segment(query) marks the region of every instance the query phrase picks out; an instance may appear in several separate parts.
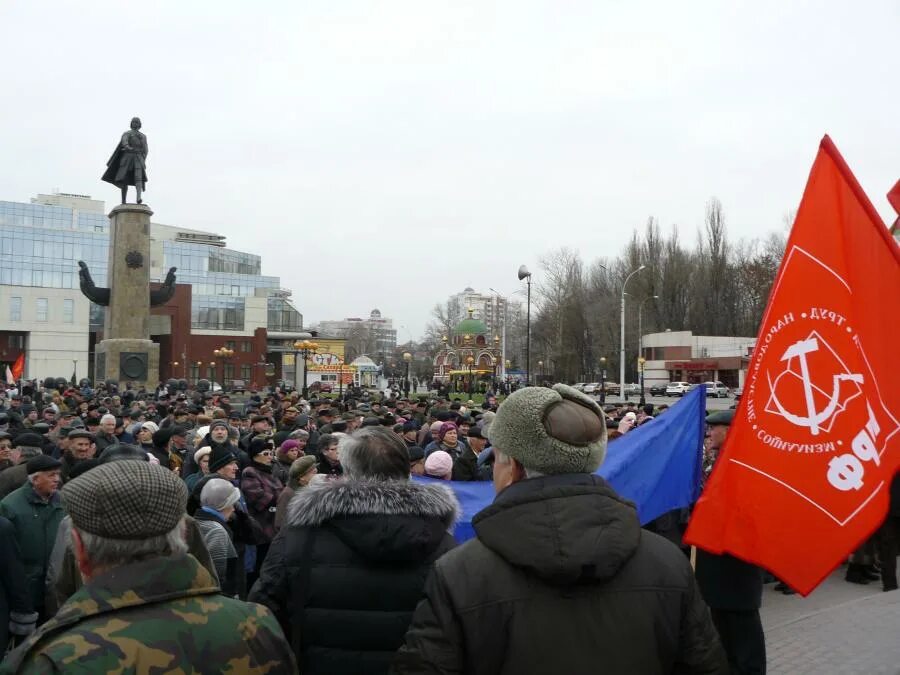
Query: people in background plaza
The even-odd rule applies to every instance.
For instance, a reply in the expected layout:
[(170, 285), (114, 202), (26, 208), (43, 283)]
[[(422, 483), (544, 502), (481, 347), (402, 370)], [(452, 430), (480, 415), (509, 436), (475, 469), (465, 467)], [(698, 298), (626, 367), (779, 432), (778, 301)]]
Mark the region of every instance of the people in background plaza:
[[(12, 672), (64, 672), (69, 673), (136, 672), (154, 664), (153, 669), (194, 671), (214, 658), (221, 671), (229, 664), (240, 663), (246, 672), (295, 672), (293, 657), (276, 621), (266, 609), (222, 596), (217, 581), (188, 554), (183, 532), (187, 489), (174, 472), (151, 462), (135, 462), (110, 462), (88, 471), (64, 486), (65, 503), (72, 521), (72, 546), (86, 584), (62, 606), (57, 616), (45, 623), (9, 656), (4, 666)], [(157, 507), (151, 511), (145, 507), (151, 500)]]
[[(697, 548), (695, 574), (703, 597), (712, 612), (712, 618), (727, 654), (731, 672), (742, 675), (747, 674), (766, 673), (766, 656), (765, 637), (759, 613), (762, 599), (763, 573), (759, 568), (726, 554), (716, 555)], [(705, 452), (710, 471), (718, 456), (718, 452), (725, 440), (734, 415), (734, 410), (712, 412), (706, 419), (707, 433)]]
[(897, 575), (897, 564), (898, 548), (900, 548), (900, 474), (895, 474), (890, 489), (890, 506), (884, 522), (879, 530), (878, 543), (878, 550), (881, 567), (882, 586), (884, 591), (898, 590)]
[(489, 475), (478, 464), (479, 455), (487, 448), (487, 440), (478, 426), (466, 427), (467, 437), (466, 450), (453, 462), (452, 480), (463, 481), (490, 480)]
[(95, 443), (97, 447), (97, 453), (100, 454), (109, 445), (118, 443), (118, 439), (114, 434), (116, 427), (116, 417), (110, 413), (106, 413), (100, 418), (99, 429), (95, 435)]
[(530, 387), (518, 390), (502, 404), (487, 431), (495, 456), (493, 479), (498, 494), (494, 503), (472, 519), (476, 537), (438, 559), (393, 668), (394, 673), (452, 672), (479, 673), (587, 672), (586, 663), (600, 670), (619, 673), (726, 673), (726, 660), (709, 613), (696, 586), (689, 562), (671, 542), (641, 529), (634, 505), (620, 498), (604, 480), (594, 474), (606, 453), (606, 426), (598, 403), (564, 384), (551, 388)]
[(251, 457), (251, 465), (244, 469), (241, 475), (240, 486), (249, 514), (259, 527), (260, 537), (256, 543), (256, 557), (252, 573), (248, 577), (248, 586), (252, 586), (253, 581), (257, 578), (270, 544), (276, 533), (275, 514), (278, 498), (285, 485), (274, 475), (272, 466), (275, 452), (274, 444), (269, 436), (256, 436), (249, 444), (248, 453)]
[(202, 446), (193, 455), (194, 464), (197, 468), (197, 470), (184, 478), (189, 491), (193, 491), (197, 483), (205, 476), (209, 473), (209, 467), (210, 457), (212, 450), (210, 446)]
[(271, 465), (273, 474), (283, 485), (287, 485), (290, 468), (293, 463), (304, 452), (300, 449), (300, 445), (295, 439), (287, 438), (278, 447), (275, 458)]
[(328, 477), (338, 477), (343, 475), (343, 467), (339, 457), (338, 449), (339, 439), (331, 434), (322, 434), (318, 440), (318, 473)]
[(33, 608), (33, 600), (26, 585), (22, 583), (26, 576), (15, 528), (9, 520), (0, 515), (0, 659), (5, 654), (11, 639), (17, 640), (25, 637), (35, 630), (39, 615)]
[(238, 566), (242, 564), (238, 557), (227, 523), (234, 517), (235, 504), (241, 500), (241, 492), (228, 481), (221, 479), (207, 481), (201, 491), (200, 498), (201, 508), (195, 512), (194, 516), (211, 559), (214, 565), (218, 582), (223, 594), (229, 597), (238, 597), (239, 585)]
[(17, 457), (16, 464), (0, 472), (0, 501), (27, 482), (27, 462), (34, 458), (43, 454), (39, 445), (40, 439), (37, 435), (28, 432), (17, 435), (12, 443), (11, 457)]
[(0, 472), (8, 468), (15, 466), (18, 461), (19, 455), (19, 450), (12, 448), (12, 436), (6, 432), (0, 432)]
[(286, 484), (278, 498), (276, 506), (275, 521), (276, 532), (282, 528), (287, 512), (287, 506), (296, 492), (308, 487), (313, 478), (318, 475), (318, 466), (315, 456), (305, 455), (293, 461), (290, 468)]
[(438, 429), (436, 439), (427, 446), (425, 448), (426, 457), (436, 451), (441, 450), (450, 454), (451, 458), (455, 460), (464, 454), (466, 447), (459, 439), (459, 433), (456, 424), (448, 421), (442, 423)]
[(442, 480), (450, 480), (453, 472), (454, 461), (450, 454), (443, 450), (434, 450), (425, 458), (424, 473), (425, 476)]
[(450, 532), (459, 511), (453, 494), (442, 486), (409, 482), (409, 455), (405, 445), (393, 432), (381, 427), (366, 427), (343, 439), (340, 448), (344, 478), (320, 482), (297, 493), (288, 505), (286, 522), (273, 542), (250, 599), (265, 604), (279, 616), (304, 674), (344, 672), (373, 674), (386, 673), (405, 632), (433, 562), (454, 545)]
[(28, 590), (33, 609), (38, 612), (41, 621), (48, 619), (44, 604), (44, 585), (49, 561), (58, 526), (64, 515), (59, 495), (61, 461), (42, 454), (29, 459), (26, 465), (27, 482), (0, 501), (0, 515), (9, 520), (15, 531), (15, 538), (20, 551), (26, 576), (22, 581)]
[(68, 442), (66, 450), (61, 459), (62, 463), (60, 476), (62, 484), (68, 480), (71, 473), (78, 464), (92, 458), (98, 453), (94, 435), (83, 429), (73, 429), (66, 436)]

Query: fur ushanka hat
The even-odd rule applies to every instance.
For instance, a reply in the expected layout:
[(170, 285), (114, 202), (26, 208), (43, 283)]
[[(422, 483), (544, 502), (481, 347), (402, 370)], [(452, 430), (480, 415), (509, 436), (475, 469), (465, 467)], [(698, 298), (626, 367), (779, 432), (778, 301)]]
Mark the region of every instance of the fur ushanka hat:
[(484, 430), (495, 450), (514, 458), (525, 467), (545, 474), (592, 473), (600, 466), (605, 456), (607, 439), (603, 414), (597, 402), (573, 388), (563, 384), (555, 384), (552, 389), (541, 387), (528, 387), (517, 390), (501, 404), (494, 419)]

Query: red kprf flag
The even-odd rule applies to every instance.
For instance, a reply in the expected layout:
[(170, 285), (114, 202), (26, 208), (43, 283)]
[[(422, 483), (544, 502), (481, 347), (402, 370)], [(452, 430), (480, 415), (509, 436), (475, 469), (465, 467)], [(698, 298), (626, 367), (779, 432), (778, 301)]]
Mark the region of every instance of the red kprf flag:
[(887, 510), (891, 480), (900, 462), (900, 386), (896, 385), (897, 341), (900, 337), (900, 250), (829, 137), (821, 142), (769, 300), (751, 360), (741, 402), (708, 484), (696, 506), (685, 540), (713, 553), (726, 552), (765, 568), (806, 596), (883, 522)]
[(14, 381), (18, 381), (23, 377), (24, 373), (25, 358), (24, 352), (19, 354), (17, 358), (14, 362), (11, 368), (11, 373)]

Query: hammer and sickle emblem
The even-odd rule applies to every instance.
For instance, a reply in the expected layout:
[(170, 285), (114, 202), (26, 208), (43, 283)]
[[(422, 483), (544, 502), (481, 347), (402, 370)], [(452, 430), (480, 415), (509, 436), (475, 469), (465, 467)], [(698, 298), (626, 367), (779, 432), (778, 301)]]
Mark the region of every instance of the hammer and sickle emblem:
[(791, 344), (781, 357), (781, 361), (788, 361), (792, 358), (797, 357), (800, 365), (800, 376), (802, 380), (807, 411), (807, 416), (796, 415), (788, 411), (777, 398), (771, 378), (769, 378), (772, 400), (783, 417), (797, 426), (808, 427), (812, 435), (818, 435), (821, 424), (825, 422), (832, 416), (839, 402), (840, 386), (841, 381), (850, 381), (861, 385), (864, 380), (862, 374), (848, 374), (842, 373), (833, 376), (833, 390), (827, 405), (821, 411), (817, 411), (813, 394), (813, 384), (810, 376), (806, 355), (818, 351), (819, 347), (817, 338), (810, 338)]

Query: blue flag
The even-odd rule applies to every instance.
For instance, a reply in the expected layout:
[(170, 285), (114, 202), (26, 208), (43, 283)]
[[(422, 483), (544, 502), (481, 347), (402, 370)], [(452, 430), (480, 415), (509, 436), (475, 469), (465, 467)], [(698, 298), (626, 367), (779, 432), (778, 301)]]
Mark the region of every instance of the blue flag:
[[(641, 524), (645, 524), (670, 511), (692, 505), (699, 497), (706, 404), (705, 387), (700, 386), (687, 394), (662, 415), (640, 426), (609, 444), (604, 462), (596, 473), (605, 478), (620, 495), (636, 503)], [(445, 483), (454, 491), (460, 503), (462, 514), (454, 534), (460, 544), (475, 536), (471, 521), (475, 515), (493, 502), (495, 495), (492, 483), (444, 481), (416, 477), (417, 481)]]

